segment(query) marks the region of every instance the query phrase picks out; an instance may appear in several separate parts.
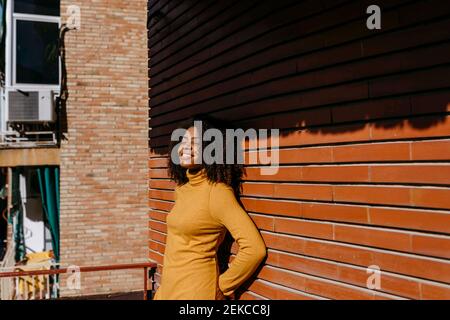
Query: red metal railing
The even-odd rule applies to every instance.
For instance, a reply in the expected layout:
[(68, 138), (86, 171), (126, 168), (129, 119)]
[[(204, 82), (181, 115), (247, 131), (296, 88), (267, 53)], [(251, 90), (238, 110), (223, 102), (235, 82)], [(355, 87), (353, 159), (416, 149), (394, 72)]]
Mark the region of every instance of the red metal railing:
[[(157, 267), (156, 263), (148, 262), (149, 263), (125, 264), (112, 265), (98, 266), (83, 266), (76, 268), (79, 273), (121, 270), (140, 269), (144, 269), (144, 300), (148, 300), (148, 279), (151, 278), (152, 282), (151, 289), (154, 293), (155, 283), (154, 275)], [(56, 269), (38, 270), (18, 271), (4, 272), (0, 272), (0, 278), (13, 278), (30, 276), (49, 275), (67, 274), (70, 269), (68, 268), (60, 268)]]

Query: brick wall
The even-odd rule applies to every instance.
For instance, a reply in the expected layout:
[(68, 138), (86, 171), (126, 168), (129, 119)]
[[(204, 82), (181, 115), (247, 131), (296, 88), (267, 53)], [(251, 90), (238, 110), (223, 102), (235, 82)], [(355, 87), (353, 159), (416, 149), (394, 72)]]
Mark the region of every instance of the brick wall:
[[(450, 298), (450, 117), (450, 3), (446, 1), (376, 1), (382, 7), (382, 30), (371, 31), (366, 28), (366, 9), (373, 1), (286, 1), (219, 1), (209, 2), (160, 0), (150, 3), (150, 14), (160, 19), (151, 19), (150, 32), (150, 171), (150, 257), (162, 266), (166, 233), (166, 217), (173, 204), (173, 183), (168, 180), (166, 171), (167, 141), (177, 121), (201, 111), (245, 127), (281, 129), (280, 172), (274, 176), (261, 176), (257, 166), (247, 166), (242, 202), (261, 231), (269, 250), (265, 265), (248, 285), (241, 299), (412, 299)], [(366, 288), (367, 268), (370, 264), (379, 266), (382, 272), (380, 290), (370, 290)]]
[[(81, 9), (81, 30), (71, 31), (66, 35), (66, 47), (69, 97), (67, 105), (68, 132), (61, 148), (61, 262), (65, 265), (99, 265), (140, 262), (147, 261), (148, 232), (147, 167), (148, 149), (148, 89), (146, 21), (146, 1), (140, 0), (127, 1), (89, 0), (70, 1), (61, 0), (63, 23), (67, 19), (66, 10), (69, 5), (78, 5)], [(143, 286), (142, 271), (111, 272), (86, 274), (82, 276), (82, 294), (90, 294), (142, 290)], [(68, 292), (62, 282), (63, 294), (72, 294), (80, 292)]]

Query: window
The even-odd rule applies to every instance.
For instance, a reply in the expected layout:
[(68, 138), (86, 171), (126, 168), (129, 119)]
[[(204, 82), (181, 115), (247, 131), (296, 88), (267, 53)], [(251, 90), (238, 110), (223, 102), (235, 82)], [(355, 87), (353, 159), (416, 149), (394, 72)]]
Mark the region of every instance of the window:
[(28, 86), (39, 87), (58, 86), (60, 79), (59, 47), (60, 5), (60, 1), (52, 0), (14, 0), (12, 6), (12, 18), (11, 57), (12, 77), (10, 82), (13, 87)]
[[(59, 42), (61, 21), (59, 0), (0, 0), (0, 19), (3, 12), (5, 31), (3, 46), (0, 56), (0, 72), (4, 75), (0, 90), (0, 138), (3, 144), (9, 145), (27, 143), (31, 142), (36, 145), (55, 145), (57, 138), (57, 111), (56, 98), (60, 93), (60, 84), (62, 67), (59, 54)], [(0, 36), (2, 30), (0, 20)], [(21, 133), (17, 134), (20, 128)]]
[(14, 12), (17, 13), (32, 14), (39, 15), (60, 16), (60, 5), (59, 0), (15, 0), (14, 5)]
[(58, 85), (59, 81), (58, 44), (58, 24), (46, 22), (19, 20), (16, 21), (16, 57), (15, 61), (16, 73), (16, 83), (37, 84), (53, 84)]

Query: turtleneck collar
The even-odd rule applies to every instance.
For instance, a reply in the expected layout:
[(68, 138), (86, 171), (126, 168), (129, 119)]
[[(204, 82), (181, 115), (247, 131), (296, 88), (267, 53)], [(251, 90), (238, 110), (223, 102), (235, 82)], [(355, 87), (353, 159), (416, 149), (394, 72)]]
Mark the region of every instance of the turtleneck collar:
[(194, 173), (191, 173), (189, 169), (186, 171), (186, 175), (189, 181), (189, 184), (193, 185), (197, 185), (207, 180), (206, 170), (203, 167), (202, 169)]

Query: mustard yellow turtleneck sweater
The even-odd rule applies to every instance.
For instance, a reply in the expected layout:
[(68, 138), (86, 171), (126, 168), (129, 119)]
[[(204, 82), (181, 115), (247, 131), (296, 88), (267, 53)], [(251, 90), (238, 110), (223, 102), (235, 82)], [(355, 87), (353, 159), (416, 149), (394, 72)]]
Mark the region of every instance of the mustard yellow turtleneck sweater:
[[(154, 300), (215, 300), (219, 289), (227, 296), (233, 294), (235, 290), (253, 274), (266, 255), (266, 247), (258, 230), (249, 216), (242, 208), (237, 201), (232, 188), (223, 183), (212, 183), (207, 179), (204, 168), (194, 174), (187, 170), (188, 183), (175, 188), (175, 205), (167, 217), (167, 236), (160, 287), (157, 289)], [(217, 259), (217, 250), (225, 235), (227, 228), (240, 247), (235, 258), (224, 273), (220, 274)]]

